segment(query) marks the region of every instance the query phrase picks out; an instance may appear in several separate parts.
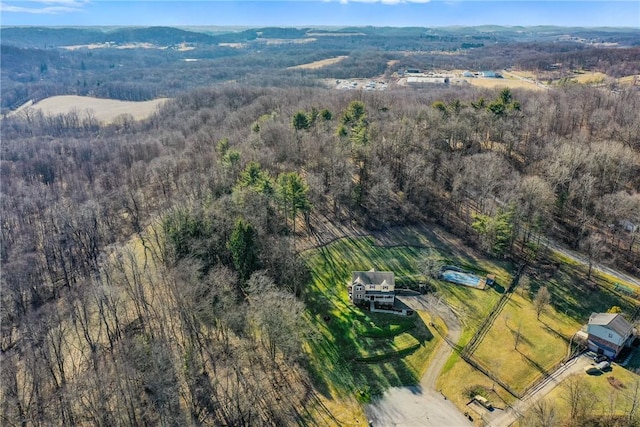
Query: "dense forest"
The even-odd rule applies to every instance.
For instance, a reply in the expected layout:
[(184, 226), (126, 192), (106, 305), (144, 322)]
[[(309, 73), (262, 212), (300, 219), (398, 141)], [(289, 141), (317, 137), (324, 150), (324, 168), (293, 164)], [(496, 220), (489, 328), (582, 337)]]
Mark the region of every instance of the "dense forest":
[[(4, 425), (270, 425), (319, 424), (333, 415), (321, 405), (305, 362), (305, 343), (316, 338), (305, 308), (309, 273), (296, 248), (298, 242), (313, 238), (318, 221), (357, 225), (369, 231), (407, 223), (436, 222), (493, 257), (533, 261), (548, 238), (581, 251), (593, 262), (606, 262), (640, 276), (640, 198), (640, 93), (632, 87), (615, 90), (574, 84), (544, 91), (435, 87), (425, 90), (399, 88), (382, 92), (336, 91), (318, 87), (311, 77), (345, 74), (350, 62), (312, 72), (285, 70), (255, 85), (271, 66), (281, 68), (321, 56), (311, 48), (292, 46), (274, 60), (269, 47), (248, 56), (230, 48), (216, 47), (204, 51), (216, 57), (187, 76), (175, 61), (164, 74), (162, 54), (136, 51), (128, 61), (148, 60), (138, 82), (123, 86), (126, 67), (109, 67), (111, 51), (74, 53), (2, 45), (3, 108), (29, 97), (75, 92), (78, 73), (87, 76), (87, 94), (136, 99), (178, 94), (150, 119), (138, 122), (124, 118), (108, 125), (98, 124), (85, 111), (55, 116), (38, 114), (2, 119), (1, 170), (1, 341), (0, 416)], [(361, 52), (368, 74), (395, 57), (392, 52)], [(219, 80), (213, 73), (238, 72), (240, 81), (184, 92), (185, 88)], [(615, 51), (638, 67), (638, 47)], [(98, 90), (90, 75), (108, 75)], [(586, 48), (583, 58), (600, 54), (599, 48)], [(557, 62), (563, 54), (550, 52), (544, 60)]]

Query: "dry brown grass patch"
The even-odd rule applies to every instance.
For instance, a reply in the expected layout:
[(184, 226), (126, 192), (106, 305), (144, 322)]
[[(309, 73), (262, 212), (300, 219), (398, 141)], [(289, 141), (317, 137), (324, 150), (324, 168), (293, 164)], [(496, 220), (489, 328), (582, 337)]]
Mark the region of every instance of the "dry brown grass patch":
[(467, 78), (466, 81), (475, 86), (485, 88), (502, 88), (506, 87), (512, 89), (524, 89), (535, 90), (539, 91), (544, 89), (537, 84), (526, 81), (517, 79), (499, 78)]
[(289, 67), (289, 69), (317, 69), (321, 68), (338, 63), (347, 58), (349, 56), (337, 56), (339, 57), (329, 58), (305, 64), (297, 65), (298, 66)]
[(90, 112), (97, 121), (107, 124), (112, 122), (119, 116), (126, 114), (130, 114), (135, 120), (139, 120), (149, 117), (157, 111), (158, 107), (167, 101), (167, 97), (154, 100), (141, 102), (125, 101), (70, 95), (63, 96), (56, 96), (48, 98), (20, 109), (12, 114), (24, 114), (18, 111), (41, 111), (46, 115), (51, 115), (68, 114), (75, 111), (79, 114), (81, 118)]

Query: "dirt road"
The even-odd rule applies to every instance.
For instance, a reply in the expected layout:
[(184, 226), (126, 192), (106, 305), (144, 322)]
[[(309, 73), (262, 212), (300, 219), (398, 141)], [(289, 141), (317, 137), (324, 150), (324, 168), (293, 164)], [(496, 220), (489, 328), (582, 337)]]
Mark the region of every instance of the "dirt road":
[[(366, 406), (365, 411), (373, 426), (420, 427), (460, 427), (472, 425), (453, 403), (448, 400), (439, 392), (435, 388), (436, 380), (453, 350), (445, 340), (437, 349), (419, 385), (407, 387), (394, 387), (386, 391), (382, 398), (373, 403)], [(415, 310), (423, 310), (438, 314), (446, 322), (448, 330), (447, 341), (455, 343), (459, 339), (461, 332), (461, 325), (451, 310), (444, 304), (430, 303), (424, 296), (398, 297), (404, 303)]]
[[(542, 241), (550, 248), (554, 251), (558, 252), (574, 261), (588, 267), (589, 261), (587, 256), (562, 246), (556, 242), (546, 238), (541, 238)], [(615, 269), (606, 266), (599, 263), (593, 262), (593, 270), (603, 272), (620, 280), (625, 281), (634, 285), (640, 287), (640, 278), (635, 277)]]

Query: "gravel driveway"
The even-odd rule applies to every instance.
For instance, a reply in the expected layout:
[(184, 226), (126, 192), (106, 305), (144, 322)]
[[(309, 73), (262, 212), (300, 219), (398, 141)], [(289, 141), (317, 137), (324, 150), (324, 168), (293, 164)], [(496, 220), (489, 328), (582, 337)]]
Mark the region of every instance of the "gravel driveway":
[(491, 427), (509, 427), (537, 401), (547, 395), (565, 379), (574, 374), (584, 374), (584, 368), (594, 361), (583, 354), (569, 361), (554, 372), (543, 382), (536, 387), (510, 408), (500, 414), (500, 416), (493, 419), (488, 425)]
[[(454, 350), (445, 342), (438, 347), (425, 374), (417, 386), (394, 387), (386, 391), (381, 398), (365, 407), (366, 415), (374, 427), (456, 427), (471, 426), (472, 424), (460, 411), (435, 388), (436, 381), (444, 365)], [(535, 402), (549, 393), (565, 379), (574, 374), (583, 372), (585, 367), (593, 361), (584, 355), (571, 360), (550, 375), (548, 379), (532, 390), (512, 407), (493, 415), (489, 427), (509, 427)], [(412, 309), (438, 313), (446, 323), (449, 331), (447, 338), (450, 342), (457, 342), (461, 333), (461, 325), (449, 307), (441, 303), (435, 307), (425, 296), (403, 296), (398, 298)]]
[[(435, 384), (441, 370), (453, 351), (445, 341), (437, 349), (419, 385), (404, 387), (394, 387), (386, 391), (381, 398), (365, 407), (366, 415), (374, 427), (465, 427), (473, 425), (456, 407), (439, 392), (435, 390)], [(447, 306), (443, 304), (434, 307), (423, 295), (398, 297), (401, 301), (413, 309), (432, 312), (436, 310), (446, 323), (449, 331), (447, 338), (452, 342), (457, 342), (461, 333), (461, 327), (459, 321)]]

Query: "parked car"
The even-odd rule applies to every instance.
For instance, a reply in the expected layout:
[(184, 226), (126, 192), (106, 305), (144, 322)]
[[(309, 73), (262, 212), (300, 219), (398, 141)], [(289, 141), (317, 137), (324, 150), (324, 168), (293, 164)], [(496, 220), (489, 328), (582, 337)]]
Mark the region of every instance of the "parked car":
[(487, 399), (482, 396), (478, 395), (477, 394), (474, 398), (474, 400), (475, 400), (484, 407), (489, 410), (493, 410), (493, 406), (492, 405)]
[(594, 361), (597, 363), (608, 361), (608, 357), (604, 355), (596, 355), (596, 357), (594, 357)]
[(594, 365), (588, 365), (590, 366), (586, 366), (584, 369), (587, 374), (596, 374), (602, 372)]

